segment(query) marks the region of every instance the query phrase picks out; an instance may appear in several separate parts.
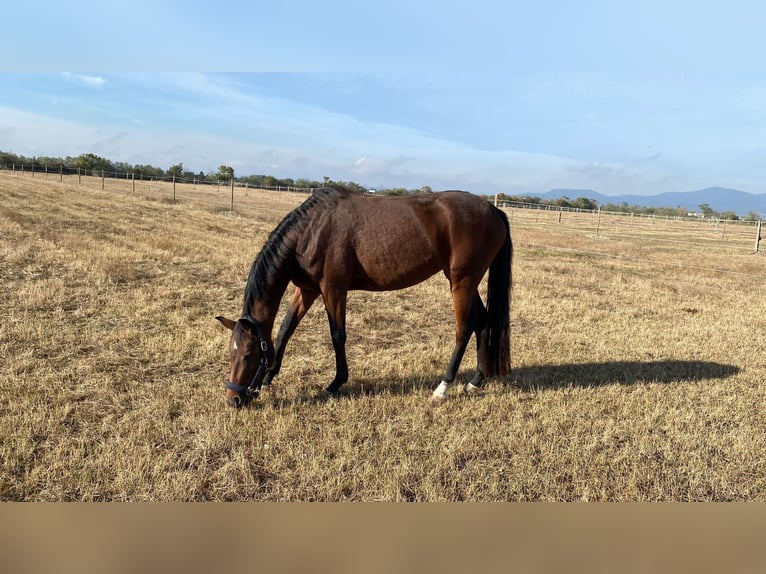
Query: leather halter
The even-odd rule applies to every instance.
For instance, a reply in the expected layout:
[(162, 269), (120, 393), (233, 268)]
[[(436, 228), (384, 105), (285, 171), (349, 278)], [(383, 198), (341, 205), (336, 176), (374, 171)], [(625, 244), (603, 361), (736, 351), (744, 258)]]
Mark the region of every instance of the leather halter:
[(259, 327), (254, 323), (248, 320), (243, 320), (254, 327), (257, 334), (261, 351), (261, 358), (257, 369), (251, 380), (249, 385), (236, 385), (227, 379), (225, 384), (226, 388), (239, 394), (245, 393), (246, 396), (252, 398), (257, 397), (260, 392), (260, 386), (258, 382), (268, 367), (268, 344), (265, 338), (261, 336)]

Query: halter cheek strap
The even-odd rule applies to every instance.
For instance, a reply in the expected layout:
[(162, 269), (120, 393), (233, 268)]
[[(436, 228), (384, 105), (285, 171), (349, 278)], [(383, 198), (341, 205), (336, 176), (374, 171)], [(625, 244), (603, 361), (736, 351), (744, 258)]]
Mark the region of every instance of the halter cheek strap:
[(257, 396), (260, 392), (260, 388), (257, 381), (261, 378), (268, 366), (268, 345), (266, 340), (259, 337), (259, 341), (261, 350), (261, 358), (257, 369), (251, 380), (249, 385), (235, 385), (228, 378), (225, 384), (226, 388), (240, 394), (244, 393), (249, 397)]

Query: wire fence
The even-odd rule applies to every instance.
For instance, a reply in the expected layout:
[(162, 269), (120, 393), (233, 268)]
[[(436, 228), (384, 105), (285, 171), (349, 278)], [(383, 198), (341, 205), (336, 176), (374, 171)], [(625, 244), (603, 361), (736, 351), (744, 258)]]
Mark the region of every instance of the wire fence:
[[(665, 216), (595, 210), (587, 210), (569, 207), (504, 201), (498, 205), (506, 211), (514, 229), (533, 229), (550, 232), (554, 235), (573, 234), (601, 241), (624, 241), (654, 247), (662, 246), (666, 248), (676, 246), (681, 250), (695, 249), (724, 251), (736, 254), (751, 254), (760, 252), (761, 221), (735, 220), (682, 216)], [(204, 178), (189, 178), (149, 175), (136, 172), (89, 171), (60, 165), (54, 167), (35, 165), (12, 164), (0, 166), (0, 170), (14, 176), (35, 178), (98, 190), (116, 192), (169, 202), (188, 202), (212, 211), (238, 211), (244, 215), (257, 214), (262, 215), (284, 213), (316, 189), (281, 185), (273, 186), (257, 186), (231, 179), (227, 181), (215, 181)], [(259, 190), (287, 193), (274, 195), (268, 205), (264, 207), (263, 197), (258, 195)]]
[[(237, 212), (243, 215), (285, 214), (284, 209), (296, 205), (316, 189), (282, 185), (270, 186), (258, 186), (234, 180), (212, 180), (194, 177), (155, 176), (136, 172), (120, 172), (96, 171), (58, 166), (54, 169), (38, 166), (13, 164), (0, 166), (0, 172), (16, 177), (29, 178), (92, 190), (132, 195), (142, 198), (170, 203), (186, 203), (211, 211)], [(277, 192), (264, 208), (263, 197), (257, 197), (259, 191)]]
[(722, 279), (745, 279), (755, 288), (764, 284), (766, 273), (762, 259), (758, 257), (761, 231), (761, 222), (733, 222), (728, 220), (670, 217), (655, 217), (581, 210), (534, 209), (519, 205), (505, 207), (514, 235), (514, 244), (522, 255), (533, 258), (554, 254), (570, 257), (597, 258), (629, 265), (635, 272), (682, 269), (683, 275), (689, 279), (706, 276)]
[(544, 206), (506, 202), (505, 210), (515, 228), (529, 228), (544, 229), (554, 233), (573, 233), (600, 240), (643, 242), (655, 245), (671, 245), (728, 250), (740, 253), (755, 253), (760, 251), (761, 221), (735, 220), (682, 216), (663, 216), (595, 210), (586, 210), (553, 206)]
[(534, 203), (528, 203), (508, 201), (495, 202), (500, 207), (512, 209), (528, 209), (536, 212), (539, 217), (539, 212), (552, 212), (558, 214), (557, 217), (561, 217), (565, 214), (588, 214), (623, 217), (628, 218), (632, 221), (637, 218), (652, 221), (680, 221), (693, 222), (704, 221), (708, 223), (723, 224), (730, 224), (750, 226), (757, 225), (758, 219), (735, 219), (706, 216), (699, 213), (690, 213), (686, 215), (663, 215), (631, 211), (612, 211), (600, 209), (585, 209), (573, 207)]
[(57, 180), (61, 182), (70, 182), (75, 181), (79, 184), (86, 183), (93, 179), (99, 180), (105, 189), (107, 184), (114, 182), (128, 181), (137, 185), (154, 183), (159, 184), (164, 183), (180, 185), (186, 184), (204, 187), (214, 187), (219, 190), (224, 187), (268, 189), (278, 191), (310, 193), (317, 188), (308, 188), (283, 185), (263, 186), (232, 179), (219, 180), (211, 177), (170, 175), (164, 174), (146, 173), (140, 170), (126, 171), (92, 170), (72, 167), (61, 164), (53, 166), (34, 164), (0, 164), (0, 170), (16, 175), (42, 178), (46, 180)]

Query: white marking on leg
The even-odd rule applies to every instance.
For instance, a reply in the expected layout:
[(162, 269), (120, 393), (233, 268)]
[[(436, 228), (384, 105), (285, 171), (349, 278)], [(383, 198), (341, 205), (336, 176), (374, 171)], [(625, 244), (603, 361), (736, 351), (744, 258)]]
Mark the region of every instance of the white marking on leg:
[(452, 384), (442, 380), (437, 388), (433, 391), (432, 396), (433, 399), (446, 399), (446, 395), (447, 391)]
[(233, 350), (238, 350), (238, 347), (236, 342), (237, 341), (233, 342)]
[(469, 393), (474, 393), (476, 392), (481, 388), (477, 386), (469, 382), (469, 383), (465, 385), (464, 390), (464, 392)]

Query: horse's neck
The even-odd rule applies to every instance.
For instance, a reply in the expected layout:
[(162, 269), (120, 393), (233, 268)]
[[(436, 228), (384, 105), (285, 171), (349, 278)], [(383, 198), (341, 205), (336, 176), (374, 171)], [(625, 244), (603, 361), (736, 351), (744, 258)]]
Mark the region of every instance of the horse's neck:
[(270, 337), (279, 307), (290, 280), (290, 275), (283, 270), (267, 279), (265, 288), (259, 294), (251, 293), (251, 297), (246, 305), (249, 316), (260, 324), (265, 334)]
[(305, 225), (305, 221), (297, 219), (296, 210), (285, 218), (272, 233), (251, 267), (246, 294), (244, 312), (249, 314), (263, 325), (265, 332), (270, 333), (283, 296), (291, 279), (295, 263), (295, 252), (300, 233)]

